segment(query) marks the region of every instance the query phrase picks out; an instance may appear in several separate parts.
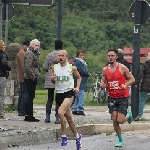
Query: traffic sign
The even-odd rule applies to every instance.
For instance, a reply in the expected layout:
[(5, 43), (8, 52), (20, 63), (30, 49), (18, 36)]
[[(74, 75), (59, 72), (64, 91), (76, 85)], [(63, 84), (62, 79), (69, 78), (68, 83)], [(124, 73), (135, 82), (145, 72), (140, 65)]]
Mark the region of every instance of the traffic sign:
[[(132, 3), (130, 9), (129, 14), (131, 19), (134, 23), (143, 25), (144, 24), (149, 20), (150, 16), (150, 6), (148, 2), (144, 0), (141, 1), (137, 0), (136, 1)], [(140, 11), (135, 12), (135, 8), (136, 6), (136, 9), (140, 9), (142, 10), (140, 15), (139, 13)]]
[(12, 4), (24, 5), (39, 6), (51, 6), (53, 4), (53, 0), (2, 0), (3, 3)]
[[(8, 4), (8, 21), (9, 21), (13, 18), (14, 14), (14, 6), (10, 4)], [(2, 8), (2, 20), (5, 21), (6, 19), (6, 5), (3, 5)]]

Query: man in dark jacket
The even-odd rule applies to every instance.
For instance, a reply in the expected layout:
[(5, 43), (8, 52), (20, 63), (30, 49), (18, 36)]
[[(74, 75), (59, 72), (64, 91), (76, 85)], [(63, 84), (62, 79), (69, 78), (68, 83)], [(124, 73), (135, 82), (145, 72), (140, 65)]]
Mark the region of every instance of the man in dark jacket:
[(143, 114), (143, 110), (145, 105), (145, 103), (148, 98), (148, 94), (150, 91), (150, 53), (148, 53), (147, 60), (143, 63), (137, 78), (134, 84), (136, 88), (137, 86), (140, 82), (141, 79), (142, 81), (141, 80), (140, 90), (140, 94), (139, 109), (138, 116), (133, 120), (137, 121), (141, 118)]
[(130, 72), (130, 67), (129, 63), (125, 58), (124, 60), (123, 51), (122, 49), (118, 49), (118, 53), (117, 54), (118, 58), (115, 60), (118, 62), (125, 65), (129, 70)]
[(0, 40), (0, 119), (4, 119), (4, 112), (3, 108), (4, 100), (4, 90), (6, 86), (7, 79), (6, 79), (8, 76), (8, 71), (12, 70), (11, 69), (11, 68), (8, 64), (7, 60), (6, 56), (7, 58), (5, 51), (4, 53), (5, 49), (5, 46), (3, 40)]

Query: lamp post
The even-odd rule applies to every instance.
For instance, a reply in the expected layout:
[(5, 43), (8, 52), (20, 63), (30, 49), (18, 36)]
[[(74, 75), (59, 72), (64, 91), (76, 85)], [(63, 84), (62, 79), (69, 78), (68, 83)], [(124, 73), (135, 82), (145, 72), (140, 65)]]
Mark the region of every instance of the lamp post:
[(62, 0), (58, 0), (58, 21), (57, 34), (57, 38), (58, 40), (62, 40)]
[[(8, 21), (8, 18), (7, 17), (8, 17), (10, 12), (8, 8), (8, 4), (21, 5), (37, 6), (51, 6), (53, 4), (53, 0), (0, 0), (0, 39), (2, 39), (2, 5), (4, 4), (6, 8), (6, 18), (6, 22)], [(7, 36), (6, 34), (8, 34), (7, 31), (8, 33), (7, 29), (8, 31), (7, 24), (8, 24), (7, 22), (5, 28), (5, 41), (8, 41), (6, 40)]]
[(8, 43), (8, 4), (6, 4), (5, 8), (6, 6), (6, 14), (5, 27), (5, 45), (9, 44)]
[(2, 0), (0, 0), (0, 39), (2, 39)]
[[(140, 45), (141, 41), (140, 39), (141, 29), (141, 25), (145, 24), (148, 20), (150, 16), (150, 5), (146, 2), (148, 1), (142, 0), (137, 0), (131, 5), (130, 10), (130, 17), (131, 19), (134, 23), (134, 35), (133, 52), (132, 69), (132, 73), (135, 79), (136, 79), (140, 70)], [(131, 92), (132, 90), (131, 99), (131, 108), (133, 116), (134, 119), (138, 114), (139, 108), (139, 86), (137, 86), (137, 89), (133, 84), (132, 87)]]
[[(141, 25), (141, 19), (142, 7), (141, 2), (140, 4), (138, 0), (135, 4), (135, 10), (133, 11), (135, 11), (134, 15), (135, 13), (134, 24), (134, 39), (133, 48), (133, 52), (132, 57), (133, 55), (132, 68), (132, 73), (135, 79), (136, 79), (140, 70), (140, 45), (141, 41), (140, 41)], [(131, 108), (133, 116), (134, 119), (138, 114), (139, 106), (139, 86), (137, 86), (137, 88), (133, 85), (132, 84), (132, 88), (131, 91), (132, 89), (131, 100)]]

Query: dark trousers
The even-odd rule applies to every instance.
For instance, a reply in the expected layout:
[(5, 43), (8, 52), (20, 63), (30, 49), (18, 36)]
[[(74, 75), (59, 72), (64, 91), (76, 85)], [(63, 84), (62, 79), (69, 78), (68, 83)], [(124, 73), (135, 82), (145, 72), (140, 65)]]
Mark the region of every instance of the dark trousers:
[(26, 110), (26, 106), (28, 97), (27, 86), (25, 82), (21, 83), (20, 84), (20, 88), (18, 102), (18, 112), (21, 113), (25, 113), (26, 112), (25, 108)]
[(26, 115), (29, 115), (29, 117), (33, 117), (33, 100), (35, 97), (35, 92), (37, 83), (37, 79), (34, 80), (34, 81), (30, 79), (26, 79), (24, 80), (27, 86), (28, 98), (26, 108)]
[[(48, 98), (46, 106), (46, 114), (51, 114), (51, 111), (54, 98), (54, 94), (55, 88), (48, 88)], [(56, 115), (58, 115), (58, 108), (59, 108), (57, 104), (55, 108)]]

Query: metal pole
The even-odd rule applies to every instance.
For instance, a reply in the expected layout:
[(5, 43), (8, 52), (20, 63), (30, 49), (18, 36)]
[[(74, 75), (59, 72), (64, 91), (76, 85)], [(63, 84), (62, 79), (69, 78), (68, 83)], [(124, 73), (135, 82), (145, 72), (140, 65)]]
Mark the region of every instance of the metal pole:
[(58, 22), (57, 35), (57, 39), (60, 40), (62, 39), (62, 0), (58, 0)]
[(8, 41), (8, 4), (5, 5), (6, 9), (4, 10), (6, 10), (6, 14), (5, 27), (5, 44), (7, 47)]
[(0, 0), (0, 39), (2, 39), (2, 0)]
[[(139, 1), (137, 0), (135, 4), (135, 11), (134, 15), (135, 13), (134, 28), (134, 40), (133, 53), (132, 57), (133, 55), (132, 68), (132, 73), (135, 79), (136, 79), (140, 70), (140, 44), (141, 40), (140, 42), (141, 25), (142, 9), (142, 1)], [(139, 108), (139, 86), (136, 88), (133, 84), (132, 86), (132, 92), (131, 97), (132, 101), (131, 102), (131, 108), (133, 116), (134, 119), (138, 114)]]

